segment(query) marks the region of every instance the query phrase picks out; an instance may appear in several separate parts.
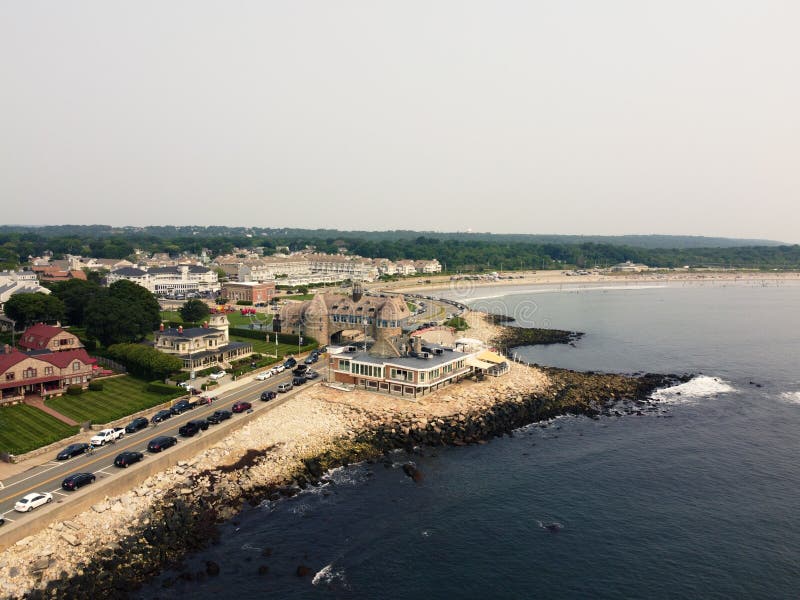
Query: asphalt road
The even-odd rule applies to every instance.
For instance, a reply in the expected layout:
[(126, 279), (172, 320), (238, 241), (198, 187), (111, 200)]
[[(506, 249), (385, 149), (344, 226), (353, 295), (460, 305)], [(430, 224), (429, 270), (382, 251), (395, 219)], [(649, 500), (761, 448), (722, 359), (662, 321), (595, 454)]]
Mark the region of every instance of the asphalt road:
[[(218, 409), (230, 409), (233, 403), (239, 401), (250, 401), (254, 412), (266, 412), (288, 400), (296, 389), (301, 389), (320, 380), (316, 380), (267, 402), (259, 401), (262, 391), (275, 390), (278, 384), (291, 380), (292, 374), (289, 369), (264, 381), (253, 380), (236, 389), (216, 395), (213, 404), (201, 406), (132, 434), (127, 434), (120, 440), (95, 449), (93, 455), (85, 454), (63, 461), (55, 460), (56, 451), (50, 460), (42, 463), (4, 481), (0, 493), (0, 516), (6, 519), (6, 527), (14, 522), (37, 518), (37, 508), (25, 514), (13, 510), (14, 503), (30, 492), (52, 492), (54, 501), (68, 501), (70, 497), (92, 493), (93, 484), (87, 485), (76, 491), (67, 492), (61, 488), (61, 483), (66, 476), (79, 472), (93, 472), (99, 481), (109, 477), (119, 477), (145, 463), (152, 454), (147, 451), (147, 442), (158, 436), (167, 435), (177, 437), (179, 445), (189, 444), (203, 436), (202, 432), (190, 438), (184, 438), (178, 435), (178, 428), (190, 420), (204, 419)], [(113, 466), (114, 458), (123, 451), (139, 451), (145, 455), (142, 461), (125, 469)], [(234, 430), (240, 426), (239, 414), (234, 413), (232, 418), (215, 425), (210, 424), (209, 428)], [(85, 441), (88, 442), (93, 432), (87, 432)], [(162, 451), (168, 454), (172, 448)]]

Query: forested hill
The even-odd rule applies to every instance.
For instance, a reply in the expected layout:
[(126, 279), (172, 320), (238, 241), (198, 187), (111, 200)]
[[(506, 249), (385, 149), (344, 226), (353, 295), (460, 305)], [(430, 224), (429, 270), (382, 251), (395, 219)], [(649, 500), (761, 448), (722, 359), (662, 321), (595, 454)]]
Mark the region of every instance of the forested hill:
[(332, 232), (304, 230), (249, 230), (233, 228), (113, 228), (102, 226), (71, 227), (64, 226), (28, 231), (13, 231), (11, 227), (0, 228), (0, 268), (13, 268), (46, 251), (51, 251), (57, 258), (67, 254), (107, 258), (128, 258), (138, 249), (148, 252), (163, 252), (175, 256), (183, 252), (198, 254), (205, 249), (211, 257), (231, 253), (237, 248), (258, 248), (263, 255), (271, 255), (277, 250), (299, 251), (310, 247), (319, 252), (336, 253), (340, 251), (369, 258), (406, 259), (438, 259), (448, 272), (607, 267), (628, 260), (658, 268), (699, 267), (800, 270), (800, 245), (752, 245), (748, 246), (663, 248), (592, 242), (563, 235), (565, 239), (579, 239), (581, 243), (521, 241), (527, 237), (480, 234), (436, 234), (424, 235), (414, 232), (415, 238), (383, 231), (377, 239), (339, 231)]
[(475, 241), (503, 243), (552, 244), (583, 244), (588, 243), (641, 248), (666, 248), (673, 249), (696, 248), (728, 248), (748, 246), (780, 246), (782, 242), (772, 240), (693, 236), (663, 235), (623, 235), (619, 236), (530, 234), (498, 234), (486, 232), (445, 232), (398, 230), (375, 231), (319, 229), (277, 228), (211, 226), (172, 226), (116, 227), (103, 225), (13, 226), (15, 225), (0, 226), (0, 235), (7, 233), (32, 233), (46, 238), (75, 236), (88, 238), (112, 236), (124, 236), (134, 240), (139, 237), (174, 238), (191, 236), (236, 237), (251, 235), (280, 239), (336, 239), (340, 238), (379, 241), (413, 240), (422, 237), (443, 240)]

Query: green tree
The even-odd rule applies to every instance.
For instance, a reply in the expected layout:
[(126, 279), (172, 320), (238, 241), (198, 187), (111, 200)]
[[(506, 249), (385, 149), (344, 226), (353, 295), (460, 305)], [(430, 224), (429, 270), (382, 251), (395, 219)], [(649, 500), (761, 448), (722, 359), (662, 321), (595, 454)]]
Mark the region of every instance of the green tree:
[(198, 323), (210, 314), (209, 308), (202, 300), (196, 299), (190, 299), (180, 307), (179, 312), (183, 321), (190, 323)]
[(85, 323), (88, 335), (96, 338), (106, 346), (117, 343), (141, 341), (158, 327), (160, 320), (160, 308), (157, 301), (148, 290), (132, 282), (121, 280), (114, 283), (106, 290), (94, 297), (87, 308)]
[(65, 315), (67, 322), (71, 325), (82, 327), (85, 323), (86, 309), (92, 299), (103, 291), (100, 285), (91, 281), (87, 281), (76, 279), (72, 279), (60, 282), (57, 282), (52, 285), (52, 294), (62, 300), (65, 306)]
[(24, 293), (14, 294), (4, 305), (4, 313), (15, 322), (18, 329), (39, 322), (46, 322), (50, 323), (63, 320), (65, 312), (65, 305), (58, 297), (37, 292), (38, 293)]

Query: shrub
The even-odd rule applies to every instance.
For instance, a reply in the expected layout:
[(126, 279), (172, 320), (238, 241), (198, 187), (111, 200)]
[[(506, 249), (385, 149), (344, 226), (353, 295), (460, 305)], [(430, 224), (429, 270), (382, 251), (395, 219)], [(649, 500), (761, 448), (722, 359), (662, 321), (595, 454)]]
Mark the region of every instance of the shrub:
[(70, 395), (78, 395), (82, 394), (83, 390), (82, 386), (77, 384), (72, 384), (67, 387), (66, 393)]
[(102, 391), (103, 389), (103, 383), (100, 381), (94, 381), (94, 380), (89, 382), (88, 387), (89, 391)]
[(250, 306), (252, 305), (252, 301), (244, 300), (238, 300), (236, 303), (236, 305), (246, 306)]
[(177, 383), (183, 382), (189, 380), (190, 376), (190, 373), (183, 371), (181, 372), (175, 373), (170, 376), (170, 378)]
[(91, 352), (97, 349), (97, 342), (93, 339), (89, 339), (79, 338), (80, 343), (83, 345), (86, 351)]
[(124, 343), (110, 346), (108, 352), (111, 358), (125, 365), (131, 373), (148, 379), (164, 379), (171, 373), (180, 371), (183, 365), (182, 359), (160, 352), (154, 348), (139, 344), (130, 344)]
[(165, 384), (159, 381), (152, 381), (147, 384), (147, 391), (165, 395), (174, 394), (176, 387)]
[(454, 328), (457, 331), (462, 331), (468, 329), (468, 325), (466, 321), (461, 317), (457, 316), (445, 321), (444, 325)]

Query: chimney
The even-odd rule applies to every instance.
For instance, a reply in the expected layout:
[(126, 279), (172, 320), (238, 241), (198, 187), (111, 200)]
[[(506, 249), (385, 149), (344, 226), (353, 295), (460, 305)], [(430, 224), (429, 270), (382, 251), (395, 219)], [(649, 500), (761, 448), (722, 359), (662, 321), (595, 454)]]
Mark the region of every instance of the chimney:
[(165, 328), (165, 326), (163, 322), (161, 322), (159, 327), (159, 331), (163, 332)]
[(420, 335), (416, 335), (418, 336), (414, 336), (414, 351), (418, 354), (422, 352), (422, 339)]
[(181, 334), (183, 333), (183, 329), (182, 325), (179, 325), (178, 329), (178, 333)]

